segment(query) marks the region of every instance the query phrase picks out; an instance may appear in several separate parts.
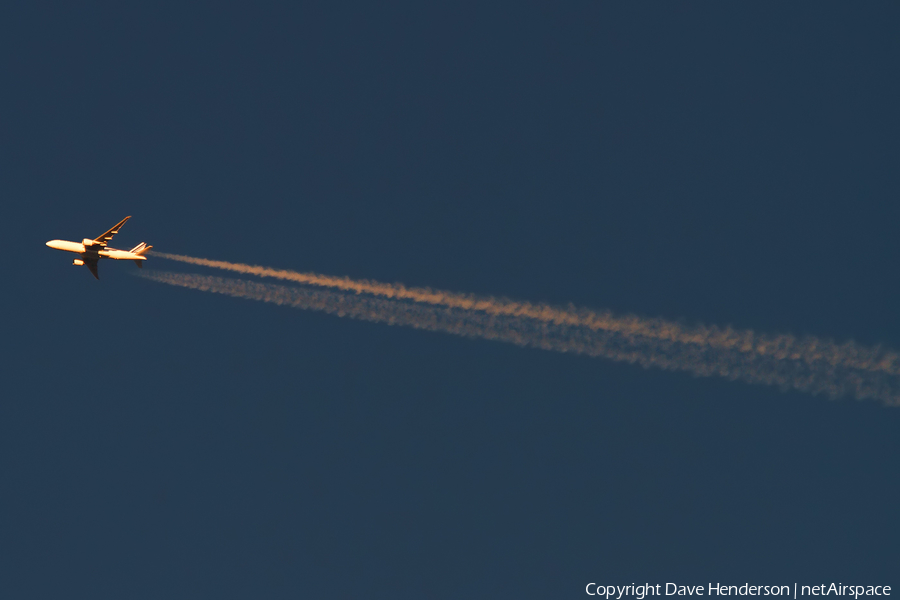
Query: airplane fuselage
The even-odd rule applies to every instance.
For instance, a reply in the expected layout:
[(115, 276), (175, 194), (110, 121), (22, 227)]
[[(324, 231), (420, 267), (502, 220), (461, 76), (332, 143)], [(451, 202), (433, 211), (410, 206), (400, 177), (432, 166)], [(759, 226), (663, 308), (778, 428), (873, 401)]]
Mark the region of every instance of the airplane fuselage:
[(97, 260), (101, 258), (145, 261), (147, 257), (127, 251), (106, 247), (93, 243), (94, 240), (85, 239), (82, 243), (60, 240), (52, 240), (47, 242), (46, 245), (54, 249), (76, 253), (80, 255), (82, 261), (87, 260)]

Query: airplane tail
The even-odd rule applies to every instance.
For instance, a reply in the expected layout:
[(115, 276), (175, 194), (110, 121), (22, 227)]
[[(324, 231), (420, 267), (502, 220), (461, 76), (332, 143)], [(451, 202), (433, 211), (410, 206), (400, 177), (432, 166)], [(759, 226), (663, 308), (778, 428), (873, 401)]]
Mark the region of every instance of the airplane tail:
[[(132, 253), (139, 255), (143, 255), (153, 247), (142, 242), (129, 251)], [(143, 260), (134, 260), (135, 264), (141, 269)]]
[(142, 242), (129, 251), (134, 254), (143, 255), (153, 247)]

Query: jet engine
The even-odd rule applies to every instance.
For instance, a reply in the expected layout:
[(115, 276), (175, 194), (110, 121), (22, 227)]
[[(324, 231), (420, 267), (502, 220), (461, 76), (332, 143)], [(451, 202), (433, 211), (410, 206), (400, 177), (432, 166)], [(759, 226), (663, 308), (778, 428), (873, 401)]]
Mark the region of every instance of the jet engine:
[(87, 248), (94, 245), (98, 243), (95, 240), (86, 238), (82, 240), (82, 245)]
[(73, 261), (73, 265), (80, 266), (84, 265), (84, 261), (80, 259), (76, 259), (74, 260)]

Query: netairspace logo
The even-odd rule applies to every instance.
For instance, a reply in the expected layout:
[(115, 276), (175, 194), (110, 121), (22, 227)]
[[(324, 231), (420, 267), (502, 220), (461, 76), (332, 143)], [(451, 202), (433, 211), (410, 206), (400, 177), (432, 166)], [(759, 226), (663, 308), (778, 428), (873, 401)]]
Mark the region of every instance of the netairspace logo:
[(700, 585), (681, 585), (676, 583), (631, 585), (622, 586), (597, 584), (592, 582), (585, 587), (586, 593), (591, 596), (602, 596), (609, 600), (620, 600), (627, 598), (642, 600), (649, 596), (702, 596), (706, 595), (743, 596), (780, 596), (791, 597), (795, 600), (800, 596), (851, 596), (856, 600), (861, 596), (891, 596), (891, 586), (877, 585), (846, 585), (839, 583), (812, 585), (752, 585), (748, 583), (741, 585), (724, 585), (717, 583), (711, 583), (706, 586)]

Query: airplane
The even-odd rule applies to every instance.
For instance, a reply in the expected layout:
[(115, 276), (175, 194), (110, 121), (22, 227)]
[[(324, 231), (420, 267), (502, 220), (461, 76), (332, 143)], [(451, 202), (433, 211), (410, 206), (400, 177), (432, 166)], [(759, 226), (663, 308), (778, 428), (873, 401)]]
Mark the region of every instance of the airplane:
[(131, 216), (127, 216), (112, 228), (93, 240), (86, 238), (80, 243), (61, 240), (53, 240), (46, 242), (47, 246), (55, 249), (77, 253), (81, 257), (73, 260), (73, 265), (79, 266), (83, 265), (87, 266), (95, 278), (99, 280), (97, 267), (99, 259), (104, 258), (123, 260), (133, 260), (139, 268), (142, 268), (142, 262), (148, 259), (144, 256), (152, 247), (142, 242), (130, 250), (126, 251), (108, 247), (108, 243)]

